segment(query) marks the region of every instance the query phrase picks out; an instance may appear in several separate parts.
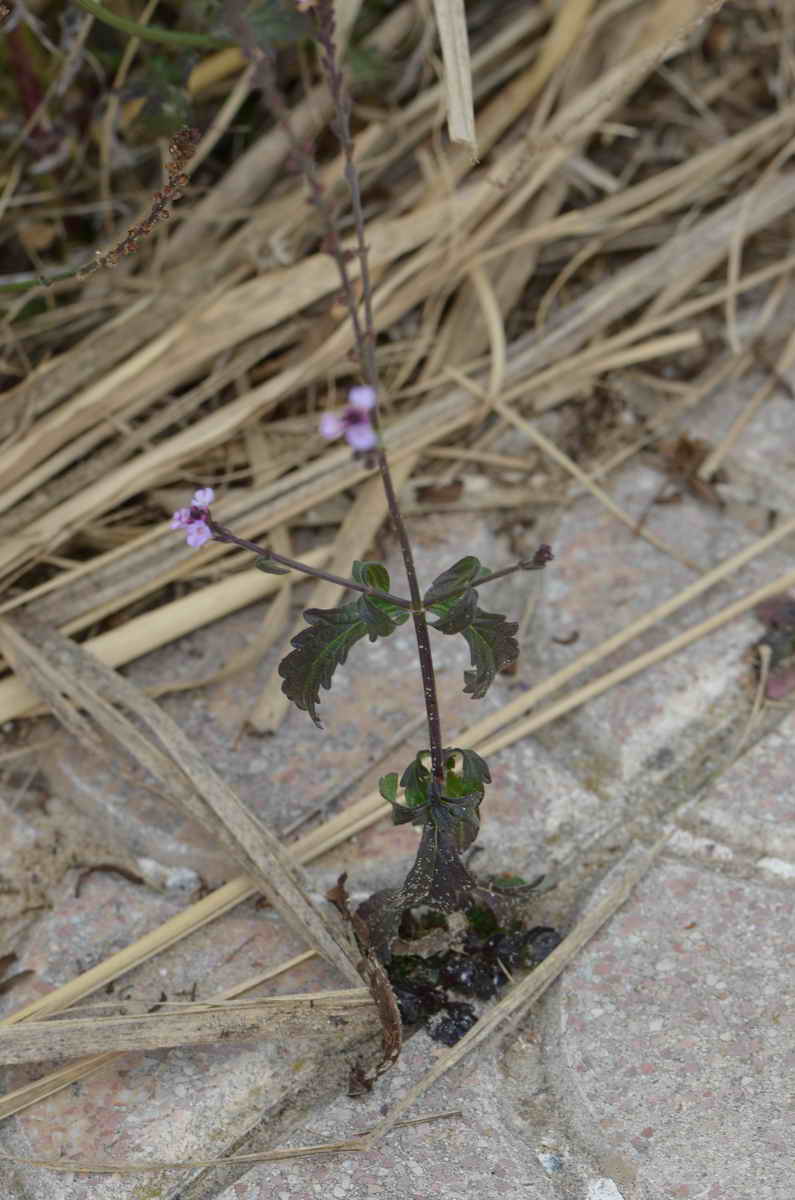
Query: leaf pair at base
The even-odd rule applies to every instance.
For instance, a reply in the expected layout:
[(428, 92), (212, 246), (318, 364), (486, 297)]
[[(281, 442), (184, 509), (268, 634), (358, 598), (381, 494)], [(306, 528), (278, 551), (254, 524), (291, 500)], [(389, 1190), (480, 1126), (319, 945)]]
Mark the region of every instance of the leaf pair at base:
[[(412, 823), (419, 826), (430, 823), (441, 832), (451, 837), (457, 850), (462, 851), (472, 844), (478, 834), (480, 825), (479, 807), (484, 795), (484, 784), (492, 781), (486, 761), (473, 751), (456, 748), (442, 750), (446, 775), (440, 789), (433, 779), (428, 764), (430, 757), (428, 750), (419, 752), (403, 773), (398, 784), (398, 773), (390, 773), (379, 780), (379, 792), (393, 807), (393, 824)], [(405, 788), (404, 803), (397, 800), (398, 786)]]
[(408, 909), (423, 904), (445, 913), (453, 912), (465, 907), (477, 884), (460, 857), (461, 852), (473, 843), (480, 829), (479, 807), (484, 795), (484, 784), (492, 781), (486, 762), (472, 750), (444, 749), (445, 776), (442, 788), (433, 778), (427, 764), (428, 751), (420, 752), (402, 774), (399, 785), (405, 788), (404, 803), (397, 801), (398, 777), (395, 772), (381, 778), (379, 786), (381, 794), (393, 807), (394, 824), (410, 822), (422, 826), (422, 835), (413, 866), (401, 888), (387, 889), (371, 897), (361, 914), (366, 919), (375, 951), (384, 963), (389, 960), (402, 915)]

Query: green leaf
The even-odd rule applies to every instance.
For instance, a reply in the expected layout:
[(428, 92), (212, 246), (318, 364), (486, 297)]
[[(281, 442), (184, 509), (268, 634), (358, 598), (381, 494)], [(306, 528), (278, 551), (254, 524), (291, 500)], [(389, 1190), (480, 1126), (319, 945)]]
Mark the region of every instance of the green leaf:
[(488, 765), (482, 757), (472, 750), (455, 748), (455, 752), (461, 756), (462, 762), (461, 775), (464, 785), (469, 791), (480, 785), (492, 782)]
[(459, 850), (463, 850), (476, 839), (480, 826), (479, 807), (484, 795), (484, 783), (490, 782), (489, 769), (484, 760), (472, 750), (444, 749), (445, 777), (441, 790), (432, 788), (432, 776), (427, 762), (429, 755), (428, 750), (419, 752), (403, 773), (399, 783), (405, 790), (405, 803), (401, 804), (390, 794), (387, 798), (393, 806), (393, 820), (396, 825), (411, 821), (416, 825), (432, 824), (452, 840)]
[(517, 623), (507, 621), (503, 615), (476, 609), (472, 622), (462, 633), (470, 648), (470, 659), (473, 669), (464, 673), (465, 684), (464, 692), (471, 695), (474, 700), (484, 696), (498, 672), (516, 661), (519, 653), (519, 647), (515, 637), (518, 627)]
[(402, 774), (399, 785), (405, 789), (405, 797), (410, 807), (418, 808), (428, 803), (431, 773), (424, 759), (430, 759), (429, 751), (420, 751)]
[[(408, 619), (408, 612), (385, 599), (362, 595), (356, 600), (334, 609), (309, 609), (303, 614), (309, 626), (292, 638), (293, 651), (284, 658), (279, 667), (279, 673), (283, 679), (282, 691), (297, 707), (307, 712), (318, 727), (322, 727), (316, 711), (320, 698), (320, 688), (330, 689), (334, 671), (346, 661), (349, 650), (358, 641), (368, 636), (371, 642), (390, 634)], [(389, 575), (385, 568), (375, 563), (355, 563), (352, 572), (357, 582), (388, 591)]]
[(372, 641), (379, 637), (386, 637), (392, 632), (396, 626), (406, 619), (406, 613), (401, 620), (395, 620), (393, 607), (377, 599), (362, 594), (356, 602), (359, 617), (365, 625)]
[(390, 773), (380, 778), (379, 783), (379, 790), (380, 794), (384, 800), (391, 804), (396, 804), (398, 785), (398, 777), (397, 773)]
[(297, 634), (290, 642), (295, 649), (280, 662), (279, 673), (283, 679), (282, 692), (299, 708), (307, 712), (318, 727), (322, 727), (315, 710), (320, 698), (319, 690), (321, 686), (329, 691), (335, 669), (345, 662), (350, 648), (369, 633), (367, 626), (360, 618), (356, 601), (334, 609), (327, 610), (311, 609), (304, 612), (308, 627)]
[(431, 627), (446, 635), (462, 634), (469, 646), (472, 670), (465, 672), (465, 692), (478, 699), (485, 695), (497, 672), (516, 661), (520, 649), (514, 636), (519, 626), (501, 615), (487, 612), (478, 607), (477, 580), (489, 573), (473, 555), (458, 561), (439, 576), (425, 593), (424, 603), (438, 619)]
[(279, 566), (268, 556), (258, 556), (254, 562), (254, 566), (261, 571), (267, 574), (278, 575), (283, 575), (289, 573), (289, 569)]
[(355, 561), (352, 567), (352, 576), (355, 582), (383, 592), (389, 592), (390, 577), (385, 565), (375, 562), (363, 562)]
[(443, 599), (450, 599), (461, 595), (471, 588), (472, 584), (482, 575), (487, 573), (481, 565), (478, 559), (473, 556), (466, 556), (454, 564), (435, 579), (424, 595), (424, 602), (427, 606), (431, 606)]
[(434, 605), (431, 611), (435, 613), (443, 612), (439, 620), (432, 627), (441, 632), (449, 635), (463, 633), (473, 620), (477, 609), (478, 596), (476, 591), (470, 588), (460, 597)]
[(424, 825), (428, 819), (430, 808), (428, 802), (418, 805), (407, 806), (395, 801), (393, 805), (393, 824), (397, 825), (411, 823), (417, 826)]
[(441, 601), (430, 606), (432, 613), (441, 618), (430, 627), (446, 634), (461, 634), (469, 644), (471, 665), (475, 670), (465, 671), (465, 692), (478, 700), (483, 697), (499, 671), (516, 661), (520, 651), (515, 636), (519, 625), (508, 621), (503, 615), (488, 612), (477, 607), (477, 593), (471, 589), (461, 599)]

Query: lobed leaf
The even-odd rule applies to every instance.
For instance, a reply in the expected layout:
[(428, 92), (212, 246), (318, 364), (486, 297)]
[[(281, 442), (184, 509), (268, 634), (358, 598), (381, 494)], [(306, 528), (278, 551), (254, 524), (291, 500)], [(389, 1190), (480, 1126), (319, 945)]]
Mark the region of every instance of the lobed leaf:
[(461, 595), (472, 587), (479, 577), (487, 573), (475, 556), (466, 556), (454, 564), (435, 579), (425, 593), (423, 602), (428, 606), (432, 606), (442, 600), (450, 599)]
[(424, 602), (437, 619), (431, 627), (446, 635), (462, 634), (469, 646), (472, 670), (465, 672), (465, 692), (477, 700), (483, 697), (499, 671), (515, 662), (520, 651), (515, 636), (518, 626), (501, 615), (487, 612), (478, 607), (477, 581), (488, 572), (473, 555), (458, 561), (434, 580), (424, 597)]
[[(361, 595), (357, 600), (333, 609), (309, 609), (303, 614), (309, 626), (301, 631), (290, 641), (294, 649), (282, 661), (279, 667), (283, 692), (300, 710), (307, 711), (317, 727), (322, 727), (316, 711), (320, 698), (320, 688), (330, 689), (335, 670), (345, 662), (352, 646), (366, 636), (372, 641), (389, 635), (408, 618), (408, 612), (383, 598)], [(375, 563), (355, 563), (353, 573), (356, 582), (385, 591), (389, 586), (389, 575), (385, 568)]]
[(503, 615), (476, 609), (472, 622), (462, 633), (470, 648), (470, 659), (473, 670), (465, 671), (464, 675), (465, 683), (464, 692), (471, 695), (474, 700), (483, 697), (499, 671), (512, 664), (518, 659), (519, 647), (515, 635), (518, 629), (518, 623), (507, 621)]

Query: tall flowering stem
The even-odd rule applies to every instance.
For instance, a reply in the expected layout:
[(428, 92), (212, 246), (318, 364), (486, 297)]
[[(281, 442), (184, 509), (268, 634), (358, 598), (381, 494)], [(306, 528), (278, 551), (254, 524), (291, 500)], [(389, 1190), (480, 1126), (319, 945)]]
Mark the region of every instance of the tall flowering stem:
[[(349, 309), (363, 377), (375, 394), (376, 403), (371, 414), (371, 422), (377, 432), (379, 426), (377, 402), (379, 383), (375, 351), (375, 327), (364, 218), (359, 177), (353, 154), (354, 150), (350, 127), (350, 97), (337, 61), (334, 37), (334, 0), (319, 0), (310, 11), (316, 23), (322, 62), (334, 103), (336, 115), (332, 128), (339, 141), (345, 161), (345, 177), (350, 191), (362, 290), (363, 322), (343, 251), (333, 228), (328, 231), (329, 248), (338, 266)], [(399, 539), (412, 605), (412, 618), (417, 645), (428, 725), (432, 777), (439, 789), (444, 782), (444, 762), (441, 723), (430, 638), (411, 545), (399, 506), (388, 462), (381, 444), (374, 450), (393, 526)]]

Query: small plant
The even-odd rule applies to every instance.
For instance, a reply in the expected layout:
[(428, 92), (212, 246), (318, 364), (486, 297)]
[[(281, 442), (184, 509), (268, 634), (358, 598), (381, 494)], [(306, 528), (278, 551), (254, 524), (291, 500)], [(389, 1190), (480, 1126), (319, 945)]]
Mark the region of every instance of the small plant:
[(485, 904), (491, 912), (505, 904), (506, 887), (481, 887), (461, 857), (479, 835), (481, 803), (491, 779), (487, 762), (471, 749), (444, 745), (434, 671), (431, 634), (463, 638), (469, 647), (470, 667), (464, 674), (464, 691), (474, 699), (482, 699), (497, 674), (518, 659), (517, 624), (480, 606), (480, 591), (490, 583), (513, 572), (542, 570), (552, 558), (551, 548), (542, 544), (531, 558), (494, 571), (469, 554), (444, 569), (423, 591), (418, 580), (411, 543), (396, 496), (382, 434), (378, 400), (381, 392), (375, 355), (375, 331), (362, 204), (350, 130), (350, 100), (335, 57), (333, 0), (296, 1), (312, 29), (337, 112), (332, 126), (342, 148), (350, 193), (361, 289), (360, 303), (349, 268), (349, 255), (340, 247), (334, 209), (326, 203), (312, 154), (293, 137), (285, 105), (278, 93), (270, 50), (258, 46), (241, 5), (227, 4), (226, 11), (235, 33), (258, 68), (262, 90), (291, 142), (293, 159), (307, 177), (310, 199), (324, 223), (324, 245), (337, 264), (354, 336), (362, 382), (350, 390), (346, 409), (323, 415), (319, 429), (325, 438), (346, 438), (354, 456), (366, 460), (380, 474), (391, 519), (402, 553), (409, 595), (395, 595), (387, 568), (379, 562), (353, 562), (350, 578), (340, 578), (239, 537), (212, 517), (213, 489), (200, 487), (189, 506), (175, 513), (171, 527), (185, 532), (189, 545), (199, 547), (212, 538), (253, 552), (258, 569), (276, 574), (291, 570), (331, 581), (356, 594), (355, 599), (331, 609), (308, 609), (304, 614), (307, 626), (292, 639), (292, 648), (279, 666), (284, 694), (320, 727), (318, 712), (322, 689), (331, 689), (334, 674), (358, 641), (385, 639), (410, 620), (414, 629), (429, 741), (401, 771), (387, 774), (380, 781), (381, 795), (392, 805), (395, 824), (411, 822), (422, 830), (416, 860), (402, 885), (373, 895), (359, 911), (368, 926), (370, 946), (387, 963), (404, 916), (420, 905), (444, 914)]

